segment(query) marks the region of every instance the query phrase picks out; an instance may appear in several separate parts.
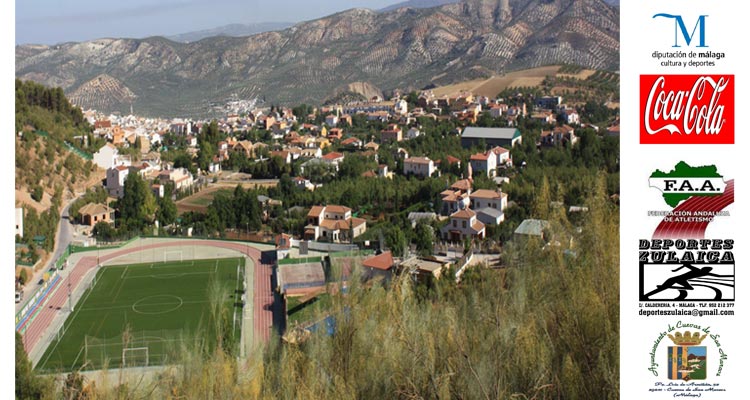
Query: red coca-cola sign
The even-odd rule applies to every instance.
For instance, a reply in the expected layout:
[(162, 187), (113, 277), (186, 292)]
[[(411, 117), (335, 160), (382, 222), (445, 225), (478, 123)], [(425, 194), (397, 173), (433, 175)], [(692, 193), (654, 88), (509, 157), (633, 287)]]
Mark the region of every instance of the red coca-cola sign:
[(734, 75), (641, 75), (640, 80), (641, 121), (640, 140), (641, 144), (734, 144)]

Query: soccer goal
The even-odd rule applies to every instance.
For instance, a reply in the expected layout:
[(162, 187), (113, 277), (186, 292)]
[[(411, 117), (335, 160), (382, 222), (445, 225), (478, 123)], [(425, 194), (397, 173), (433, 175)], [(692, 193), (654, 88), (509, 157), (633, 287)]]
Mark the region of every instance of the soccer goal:
[(165, 251), (164, 254), (164, 263), (177, 261), (182, 262), (183, 262), (183, 254), (182, 250), (176, 250), (174, 251)]
[[(181, 246), (177, 249), (173, 250), (166, 250), (162, 253), (164, 262), (180, 262), (194, 260), (194, 256), (195, 250), (193, 246)], [(156, 259), (153, 260), (156, 261)]]
[(122, 353), (122, 365), (124, 368), (131, 367), (144, 367), (148, 366), (149, 356), (148, 347), (137, 347), (133, 348), (123, 348)]
[(94, 273), (93, 277), (89, 283), (88, 282), (87, 290), (92, 288), (98, 283), (99, 277), (99, 270), (96, 270)]

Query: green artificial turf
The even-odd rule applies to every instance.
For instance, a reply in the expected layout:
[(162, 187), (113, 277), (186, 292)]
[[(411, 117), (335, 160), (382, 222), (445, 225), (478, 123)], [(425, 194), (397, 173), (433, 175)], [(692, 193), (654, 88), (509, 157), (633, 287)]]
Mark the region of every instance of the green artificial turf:
[[(202, 342), (210, 349), (217, 343), (217, 326), (221, 325), (231, 332), (235, 313), (238, 322), (230, 336), (234, 335), (235, 342), (239, 341), (241, 325), (240, 290), (243, 286), (238, 280), (238, 265), (240, 265), (240, 279), (244, 279), (244, 258), (227, 258), (220, 259), (110, 266), (103, 267), (98, 271), (95, 284), (86, 291), (64, 324), (65, 328), (59, 338), (51, 341), (37, 368), (43, 371), (67, 371), (78, 369), (118, 368), (123, 366), (123, 347), (139, 349), (126, 351), (125, 366), (140, 366), (146, 364), (146, 352), (143, 348), (148, 347), (148, 365), (160, 365), (174, 360), (174, 355), (186, 341), (192, 344)], [(213, 315), (218, 314), (211, 310), (212, 298), (219, 298), (216, 309), (223, 315), (219, 324)], [(211, 293), (220, 293), (212, 297)]]

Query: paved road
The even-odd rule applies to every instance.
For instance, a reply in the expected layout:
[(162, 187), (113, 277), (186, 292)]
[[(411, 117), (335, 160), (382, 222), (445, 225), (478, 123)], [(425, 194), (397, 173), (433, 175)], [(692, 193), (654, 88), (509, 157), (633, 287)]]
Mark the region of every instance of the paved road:
[(14, 313), (18, 313), (25, 304), (41, 287), (36, 283), (41, 279), (43, 275), (62, 255), (69, 244), (73, 241), (75, 230), (69, 219), (69, 210), (70, 206), (79, 196), (69, 202), (63, 209), (61, 213), (61, 217), (56, 234), (55, 243), (55, 249), (51, 258), (45, 263), (44, 267), (34, 272), (33, 276), (25, 286), (23, 290), (24, 294), (24, 301), (16, 304)]
[(68, 313), (67, 301), (68, 297), (68, 282), (73, 291), (82, 290), (86, 286), (79, 287), (82, 282), (87, 282), (91, 277), (88, 273), (96, 268), (98, 257), (100, 263), (105, 263), (116, 258), (130, 254), (158, 248), (173, 247), (193, 247), (197, 246), (227, 249), (239, 252), (251, 258), (255, 266), (253, 305), (254, 314), (253, 318), (254, 330), (253, 339), (255, 343), (263, 343), (267, 341), (270, 335), (273, 324), (273, 289), (271, 285), (272, 266), (268, 264), (261, 264), (261, 251), (244, 243), (214, 241), (210, 240), (179, 240), (163, 241), (147, 244), (140, 243), (131, 247), (110, 251), (100, 251), (98, 255), (84, 256), (73, 265), (62, 275), (63, 279), (59, 284), (58, 288), (31, 323), (24, 336), (24, 345), (32, 360), (38, 362), (53, 336), (55, 335)]

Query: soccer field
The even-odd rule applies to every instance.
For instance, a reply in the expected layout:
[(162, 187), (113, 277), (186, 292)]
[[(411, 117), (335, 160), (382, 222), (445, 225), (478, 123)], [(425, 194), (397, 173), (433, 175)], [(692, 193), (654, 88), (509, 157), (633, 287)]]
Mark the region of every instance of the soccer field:
[(195, 344), (206, 338), (204, 344), (210, 348), (215, 347), (219, 330), (224, 329), (223, 339), (232, 343), (239, 343), (242, 318), (242, 295), (244, 275), (244, 258), (227, 258), (223, 259), (178, 261), (102, 267), (64, 324), (57, 338), (50, 343), (38, 366), (41, 371), (68, 371), (81, 368), (88, 370), (96, 369), (165, 364), (175, 360), (175, 354), (186, 343)]

